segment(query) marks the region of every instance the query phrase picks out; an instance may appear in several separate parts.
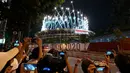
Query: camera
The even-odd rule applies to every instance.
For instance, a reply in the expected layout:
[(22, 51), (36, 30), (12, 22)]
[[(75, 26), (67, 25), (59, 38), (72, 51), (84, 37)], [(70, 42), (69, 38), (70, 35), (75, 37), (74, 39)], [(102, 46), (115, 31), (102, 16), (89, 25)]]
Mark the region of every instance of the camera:
[(37, 67), (37, 65), (35, 64), (30, 64), (24, 63), (24, 69), (28, 71), (34, 71)]

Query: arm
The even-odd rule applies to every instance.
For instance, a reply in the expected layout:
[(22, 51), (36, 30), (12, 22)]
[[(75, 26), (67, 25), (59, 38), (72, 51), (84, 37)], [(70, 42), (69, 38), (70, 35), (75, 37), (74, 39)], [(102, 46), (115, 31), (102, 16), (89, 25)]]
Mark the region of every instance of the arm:
[(22, 64), (20, 66), (20, 73), (25, 73), (24, 67), (22, 62)]
[(39, 50), (38, 60), (40, 60), (41, 59), (43, 55), (42, 48), (42, 40), (39, 38), (37, 38), (36, 43), (38, 44)]
[(31, 39), (29, 38), (24, 38), (24, 41), (23, 46), (21, 42), (19, 46), (20, 47), (18, 47), (20, 51), (18, 55), (16, 57), (19, 63), (23, 62), (21, 61), (26, 57), (25, 54), (26, 56), (25, 50), (28, 50), (28, 47)]
[(66, 62), (69, 73), (74, 73), (72, 71), (72, 67), (70, 65), (68, 61), (68, 59), (66, 59)]
[(69, 63), (68, 58), (66, 52), (64, 57), (66, 62), (67, 68), (69, 72), (69, 73), (73, 73), (72, 70), (72, 68)]
[(106, 66), (104, 72), (105, 73), (110, 73), (110, 69), (109, 64), (110, 60), (110, 56), (107, 57), (105, 54)]
[(78, 73), (78, 64), (75, 64), (74, 71), (73, 73)]
[(74, 68), (74, 72), (72, 73), (78, 73), (78, 65), (81, 61), (79, 58), (76, 63)]

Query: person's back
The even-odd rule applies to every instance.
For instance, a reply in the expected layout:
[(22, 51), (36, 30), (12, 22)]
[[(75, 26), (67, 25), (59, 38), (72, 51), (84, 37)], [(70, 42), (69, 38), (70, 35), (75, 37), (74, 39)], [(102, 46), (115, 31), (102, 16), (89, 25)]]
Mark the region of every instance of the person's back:
[[(37, 62), (37, 67), (38, 73), (56, 73), (56, 72), (60, 73), (64, 73), (63, 69), (65, 68), (66, 64), (65, 60), (63, 59), (61, 58), (63, 57), (58, 57), (61, 55), (57, 56), (56, 55), (54, 52), (50, 51), (50, 52), (46, 54), (47, 55), (43, 57), (45, 58), (40, 59), (38, 63)], [(56, 53), (57, 53), (57, 52), (56, 51)]]
[(126, 73), (130, 72), (130, 58), (124, 54), (118, 54), (115, 58), (115, 63), (121, 73)]

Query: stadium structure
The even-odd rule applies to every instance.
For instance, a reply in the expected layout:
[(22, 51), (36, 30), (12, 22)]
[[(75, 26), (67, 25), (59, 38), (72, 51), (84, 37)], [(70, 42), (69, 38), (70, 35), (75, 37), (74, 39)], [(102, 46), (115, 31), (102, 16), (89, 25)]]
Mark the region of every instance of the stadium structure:
[[(68, 8), (63, 7), (59, 6), (61, 7), (55, 7), (54, 10), (54, 14), (52, 15), (46, 15), (44, 18), (42, 27), (41, 31), (36, 34), (36, 35), (40, 37), (44, 40), (48, 40), (50, 39), (54, 41), (54, 39), (58, 40), (57, 39), (61, 40), (59, 42), (68, 40), (72, 41), (76, 40), (80, 40), (79, 39), (81, 35), (86, 35), (86, 37), (90, 35), (90, 34), (94, 34), (93, 32), (89, 30), (88, 18), (80, 11), (75, 10), (73, 5), (73, 1), (71, 1), (72, 8), (71, 6), (71, 8), (67, 7)], [(72, 40), (69, 39), (74, 39)], [(56, 42), (58, 42), (57, 40)]]

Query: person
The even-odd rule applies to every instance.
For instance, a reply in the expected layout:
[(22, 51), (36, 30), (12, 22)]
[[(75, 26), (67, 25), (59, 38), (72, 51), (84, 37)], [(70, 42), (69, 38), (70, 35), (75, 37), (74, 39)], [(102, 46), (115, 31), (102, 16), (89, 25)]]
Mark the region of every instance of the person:
[[(13, 61), (14, 59), (13, 59), (19, 53), (19, 49), (15, 47), (15, 48), (12, 49), (6, 52), (0, 52), (0, 71), (1, 73), (4, 73), (5, 71), (7, 71), (7, 67), (9, 67), (10, 66), (11, 68), (10, 69), (12, 69), (13, 66), (11, 66), (11, 63), (13, 63)], [(15, 59), (15, 62), (16, 62), (16, 59)], [(12, 62), (9, 61), (12, 60)], [(12, 65), (13, 65), (13, 64)]]
[(38, 60), (39, 60), (43, 57), (42, 46), (42, 40), (40, 38), (36, 38), (36, 40), (35, 41), (38, 46), (39, 47), (37, 47), (32, 50), (32, 54), (30, 56), (30, 61), (28, 62), (32, 62), (35, 61), (37, 64)]
[[(37, 47), (32, 50), (32, 55), (31, 53), (30, 58), (28, 62), (26, 63), (31, 64), (29, 63), (33, 64), (37, 64), (38, 61), (43, 57), (42, 46), (42, 40), (40, 38), (36, 38), (36, 40), (35, 41), (38, 46), (39, 47)], [(20, 68), (20, 73), (26, 73), (31, 71), (25, 71), (24, 68), (24, 64), (23, 62)]]
[(74, 72), (72, 73), (78, 73), (78, 66), (80, 62), (81, 64), (81, 59), (77, 59), (76, 64), (75, 62)]
[[(83, 59), (82, 62), (81, 66), (84, 73), (99, 73), (96, 69), (96, 67), (94, 63), (89, 59)], [(105, 54), (105, 60), (106, 62), (105, 67), (103, 71), (105, 73), (110, 73), (109, 62), (110, 57), (107, 57)]]
[[(21, 45), (23, 44), (19, 42), (19, 46), (13, 48), (17, 48), (18, 49), (18, 53), (11, 59), (9, 60), (2, 71), (2, 73), (6, 73), (7, 72), (8, 73), (15, 72), (19, 67), (24, 58), (25, 58), (24, 51), (26, 49), (27, 45), (27, 41), (29, 41), (29, 38), (24, 38), (24, 45)], [(13, 50), (12, 53), (9, 54), (7, 55), (11, 56), (11, 54), (14, 53), (14, 55), (16, 50), (11, 49)], [(10, 49), (7, 53), (11, 51)]]
[(115, 57), (115, 59), (114, 60), (116, 65), (121, 73), (126, 73), (130, 72), (129, 70), (130, 68), (130, 58), (126, 55), (123, 53), (118, 53)]
[(68, 57), (67, 56), (65, 52), (64, 51), (65, 54), (64, 55), (62, 54), (63, 55), (59, 54), (62, 53), (54, 49), (51, 49), (45, 56), (45, 57), (40, 60), (39, 61), (37, 65), (37, 69), (38, 73), (65, 73), (64, 68), (66, 68), (67, 65), (68, 72), (66, 73), (72, 73), (72, 69), (68, 61)]

